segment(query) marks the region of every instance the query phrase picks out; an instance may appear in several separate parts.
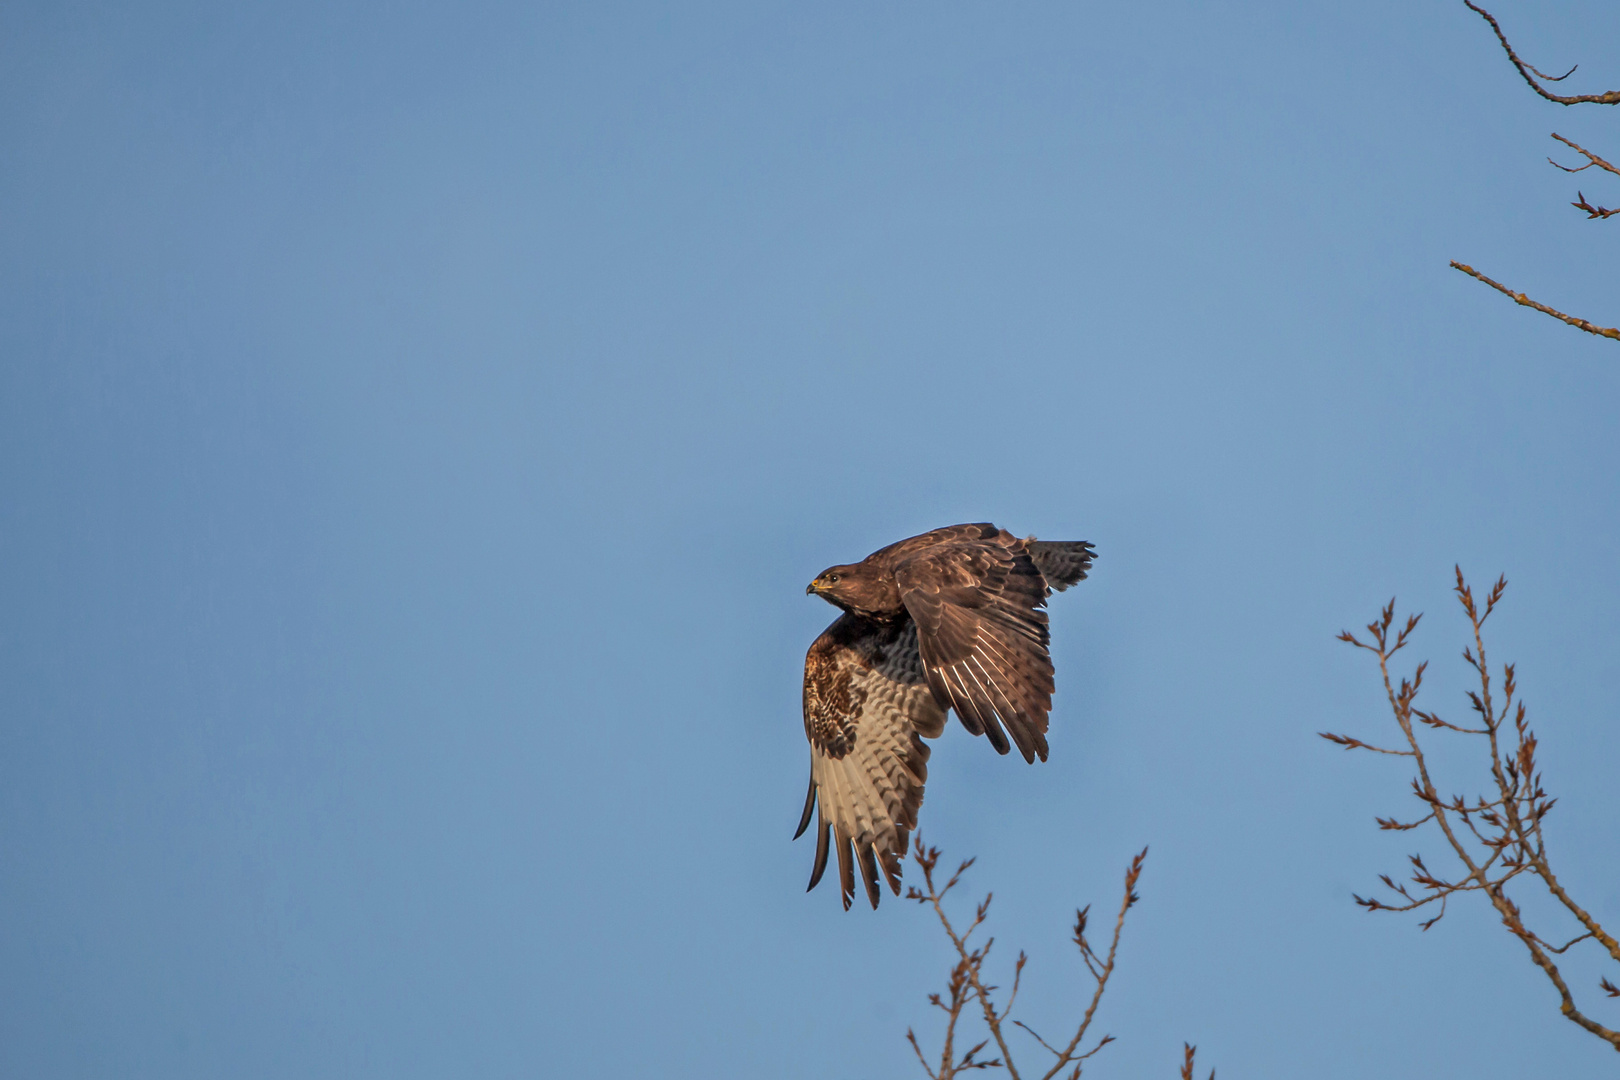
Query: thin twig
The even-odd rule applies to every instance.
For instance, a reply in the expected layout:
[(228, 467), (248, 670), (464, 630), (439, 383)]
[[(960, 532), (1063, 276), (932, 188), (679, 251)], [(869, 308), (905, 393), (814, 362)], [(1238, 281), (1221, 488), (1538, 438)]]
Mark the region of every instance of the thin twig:
[(1583, 192), (1578, 191), (1578, 200), (1571, 203), (1572, 206), (1586, 212), (1589, 220), (1594, 219), (1605, 219), (1620, 213), (1620, 209), (1612, 209), (1594, 205), (1586, 200)]
[[(1184, 1043), (1184, 1058), (1180, 1073), (1181, 1080), (1193, 1080), (1196, 1046), (1189, 1043)], [(1215, 1070), (1211, 1069), (1208, 1080), (1215, 1080)]]
[[(1102, 966), (1092, 998), (1070, 1043), (1041, 1080), (1049, 1080), (1076, 1058), (1075, 1054), (1081, 1044), (1092, 1021), (1114, 967), (1119, 942), (1128, 910), (1141, 898), (1135, 893), (1135, 886), (1140, 876), (1148, 849), (1144, 847), (1134, 858), (1126, 873), (1124, 895), (1116, 920), (1106, 960)], [(1106, 1036), (1090, 1053), (1094, 1053), (1113, 1038)], [(1083, 935), (1077, 932), (1077, 936), (1083, 943)], [(1082, 944), (1083, 952), (1088, 947)]]
[(1588, 164), (1573, 168), (1561, 165), (1549, 157), (1549, 162), (1564, 171), (1573, 173), (1583, 171), (1595, 165), (1609, 172), (1620, 175), (1620, 169), (1576, 143), (1554, 132), (1551, 137), (1565, 144), (1588, 158)]
[(1467, 265), (1453, 260), (1451, 266), (1485, 283), (1513, 299), (1520, 305), (1530, 307), (1551, 316), (1588, 333), (1620, 341), (1620, 329), (1600, 327), (1583, 319), (1566, 314), (1529, 298), (1523, 293), (1515, 292), (1508, 287), (1486, 276)]

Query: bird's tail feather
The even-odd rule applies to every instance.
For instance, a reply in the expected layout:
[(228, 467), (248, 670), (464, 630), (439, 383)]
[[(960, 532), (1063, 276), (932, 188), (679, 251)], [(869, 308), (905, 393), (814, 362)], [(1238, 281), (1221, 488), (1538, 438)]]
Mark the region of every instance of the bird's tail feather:
[(1050, 587), (1058, 591), (1062, 591), (1084, 579), (1096, 555), (1093, 545), (1085, 541), (1041, 541), (1031, 540), (1026, 543), (1028, 552)]

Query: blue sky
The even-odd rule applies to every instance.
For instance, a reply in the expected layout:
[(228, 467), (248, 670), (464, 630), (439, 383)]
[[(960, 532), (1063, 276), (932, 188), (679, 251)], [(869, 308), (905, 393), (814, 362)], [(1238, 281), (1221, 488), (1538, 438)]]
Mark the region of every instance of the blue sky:
[[(1548, 827), (1567, 884), (1602, 917), (1620, 923), (1612, 840), (1620, 588), (1615, 437), (1620, 348), (1535, 315), (1446, 267), (1454, 258), (1604, 325), (1617, 323), (1612, 229), (1567, 207), (1577, 190), (1613, 206), (1615, 180), (1552, 170), (1550, 131), (1620, 153), (1615, 113), (1536, 100), (1462, 3), (1349, 5), (9, 4), (0, 9), (0, 962), (0, 1072), (12, 1077), (920, 1076), (902, 1038), (949, 967), (938, 929), (907, 903), (843, 913), (831, 888), (803, 893), (813, 849), (792, 842), (809, 762), (798, 711), (802, 652), (834, 612), (802, 591), (815, 572), (926, 528), (969, 519), (1099, 546), (1095, 575), (1051, 606), (1058, 682), (1049, 763), (1031, 768), (952, 727), (935, 747), (922, 834), (954, 855), (976, 854), (1002, 948), (1030, 950), (1027, 1019), (1045, 1031), (1073, 1013), (1081, 976), (1065, 941), (1074, 906), (1112, 907), (1130, 853), (1152, 849), (1101, 1025), (1116, 1035), (1095, 1076), (1173, 1076), (1183, 1039), (1226, 1076), (1611, 1075), (1613, 1053), (1557, 1016), (1555, 994), (1481, 906), (1462, 905), (1429, 933), (1350, 903), (1435, 840), (1377, 833), (1371, 817), (1409, 809), (1400, 763), (1344, 756), (1313, 733), (1388, 730), (1369, 665), (1333, 637), (1389, 599), (1429, 613), (1415, 649), (1435, 660), (1430, 705), (1460, 713), (1462, 621), (1447, 593), (1452, 568), (1512, 581), (1493, 644), (1518, 663), (1559, 807)], [(1530, 60), (1592, 90), (1620, 85), (1620, 22), (1605, 4), (1503, 5), (1497, 12)], [(1468, 761), (1440, 755), (1460, 791)]]

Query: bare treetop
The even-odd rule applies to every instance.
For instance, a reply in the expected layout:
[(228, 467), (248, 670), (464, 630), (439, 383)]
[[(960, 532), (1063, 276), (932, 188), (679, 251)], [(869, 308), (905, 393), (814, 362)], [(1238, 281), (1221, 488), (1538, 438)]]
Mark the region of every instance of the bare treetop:
[[(931, 994), (928, 1001), (948, 1016), (937, 1066), (925, 1055), (914, 1031), (908, 1029), (907, 1038), (931, 1080), (950, 1080), (961, 1072), (1002, 1068), (1015, 1080), (1021, 1076), (1006, 1038), (1009, 1018), (1018, 996), (1028, 956), (1020, 952), (1014, 965), (1012, 986), (1003, 1005), (995, 1001), (996, 985), (987, 983), (982, 970), (994, 944), (994, 937), (975, 947), (972, 940), (987, 919), (992, 897), (987, 894), (964, 929), (958, 929), (945, 910), (945, 900), (975, 861), (968, 858), (942, 886), (934, 875), (942, 854), (935, 848), (926, 848), (918, 837), (913, 858), (923, 873), (924, 888), (910, 887), (906, 898), (931, 906), (957, 954), (943, 994)], [(1136, 890), (1147, 852), (1146, 847), (1134, 857), (1126, 871), (1123, 894), (1106, 953), (1097, 953), (1087, 935), (1090, 906), (1077, 910), (1071, 939), (1096, 986), (1071, 1038), (1062, 1046), (1051, 1044), (1023, 1021), (1011, 1020), (1053, 1056), (1052, 1064), (1040, 1075), (1042, 1080), (1053, 1080), (1061, 1075), (1078, 1080), (1087, 1061), (1115, 1039), (1104, 1034), (1086, 1049), (1087, 1036), (1114, 970), (1127, 912), (1141, 899)], [(990, 1036), (959, 1055), (955, 1048), (959, 1023), (966, 1008), (975, 1001)], [(1191, 1077), (1193, 1047), (1186, 1046), (1183, 1077)], [(981, 1058), (993, 1039), (1000, 1057)]]
[[(1410, 855), (1412, 889), (1385, 874), (1379, 877), (1394, 898), (1354, 897), (1367, 911), (1434, 911), (1420, 926), (1425, 931), (1441, 920), (1451, 899), (1471, 892), (1483, 893), (1509, 932), (1518, 938), (1558, 992), (1562, 1015), (1620, 1051), (1620, 1033), (1583, 1013), (1554, 957), (1588, 941), (1620, 964), (1620, 942), (1570, 894), (1552, 867), (1542, 823), (1557, 801), (1546, 792), (1537, 759), (1538, 738), (1528, 724), (1527, 707), (1518, 694), (1515, 665), (1502, 667), (1500, 684), (1494, 680), (1486, 658), (1482, 627), (1505, 593), (1506, 579), (1500, 577), (1481, 604), (1458, 568), (1454, 590), (1470, 624), (1473, 641), (1462, 653), (1479, 684), (1466, 694), (1476, 719), (1467, 725), (1454, 723), (1416, 706), (1427, 663), (1420, 663), (1411, 677), (1392, 677), (1389, 662), (1406, 646), (1421, 617), (1413, 614), (1397, 631), (1393, 599), (1367, 627), (1368, 641), (1346, 631), (1339, 638), (1376, 656), (1386, 696), (1405, 747), (1377, 747), (1349, 735), (1323, 733), (1323, 737), (1348, 749), (1362, 749), (1411, 758), (1416, 771), (1410, 790), (1427, 811), (1413, 821), (1376, 817), (1381, 830), (1409, 831), (1431, 823), (1438, 828), (1457, 863), (1454, 871), (1431, 869), (1420, 854)], [(1431, 777), (1419, 727), (1481, 739), (1489, 778), (1486, 795), (1442, 797)], [(1509, 885), (1522, 878), (1519, 886), (1538, 880), (1572, 923), (1568, 939), (1556, 945), (1528, 924), (1520, 906), (1509, 894)], [(1605, 976), (1598, 986), (1609, 997), (1620, 997), (1620, 990)]]

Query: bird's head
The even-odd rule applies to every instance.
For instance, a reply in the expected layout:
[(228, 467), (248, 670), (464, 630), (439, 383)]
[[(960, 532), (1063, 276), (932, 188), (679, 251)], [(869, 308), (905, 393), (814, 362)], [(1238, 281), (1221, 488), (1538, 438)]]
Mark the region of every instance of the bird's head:
[(840, 565), (829, 568), (817, 576), (806, 588), (807, 595), (818, 595), (836, 604), (836, 599), (849, 589), (855, 577), (853, 566)]
[(868, 613), (880, 610), (888, 596), (872, 568), (859, 564), (833, 566), (824, 571), (813, 580), (806, 589), (807, 594), (817, 595), (843, 610)]

